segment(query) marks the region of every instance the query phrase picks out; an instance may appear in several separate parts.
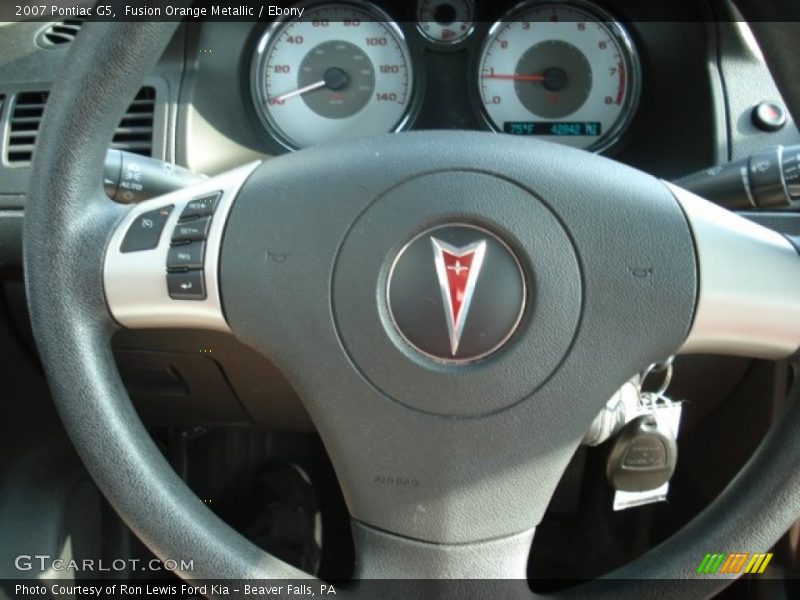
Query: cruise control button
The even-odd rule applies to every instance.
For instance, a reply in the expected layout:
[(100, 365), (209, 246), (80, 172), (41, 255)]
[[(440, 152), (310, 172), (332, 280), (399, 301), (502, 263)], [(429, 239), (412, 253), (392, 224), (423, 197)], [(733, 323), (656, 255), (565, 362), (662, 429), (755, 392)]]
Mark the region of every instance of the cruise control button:
[(169, 249), (167, 261), (167, 267), (169, 270), (178, 269), (199, 269), (203, 268), (203, 262), (205, 246), (205, 242), (192, 242), (192, 243), (174, 246)]
[(219, 192), (202, 197), (194, 199), (189, 202), (181, 213), (180, 220), (190, 219), (212, 215), (221, 196)]
[(129, 227), (121, 245), (120, 252), (125, 253), (147, 250), (153, 249), (157, 247), (165, 224), (174, 207), (170, 205), (155, 210), (143, 213), (137, 217)]
[(202, 300), (206, 298), (204, 279), (204, 274), (202, 270), (167, 273), (167, 284), (169, 296), (174, 299), (187, 300)]
[(211, 220), (210, 216), (183, 223), (178, 223), (175, 227), (172, 237), (172, 242), (190, 241), (205, 240), (210, 226)]

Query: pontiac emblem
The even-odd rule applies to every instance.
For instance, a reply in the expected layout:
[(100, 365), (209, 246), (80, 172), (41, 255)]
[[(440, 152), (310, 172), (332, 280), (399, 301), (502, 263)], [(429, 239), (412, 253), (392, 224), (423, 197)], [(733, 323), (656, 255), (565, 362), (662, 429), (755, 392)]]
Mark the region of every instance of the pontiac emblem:
[(481, 240), (459, 248), (448, 244), (434, 237), (430, 237), (433, 247), (435, 264), (447, 325), (452, 356), (456, 356), (461, 338), (468, 315), (476, 284), (482, 267), (486, 249), (486, 240)]

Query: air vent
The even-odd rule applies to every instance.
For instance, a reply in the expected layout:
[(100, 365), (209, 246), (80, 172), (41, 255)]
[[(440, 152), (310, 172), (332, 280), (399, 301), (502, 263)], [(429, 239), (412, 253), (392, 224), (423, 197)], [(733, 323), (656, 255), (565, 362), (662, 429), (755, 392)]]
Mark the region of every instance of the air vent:
[(7, 150), (7, 159), (9, 164), (30, 163), (42, 116), (48, 96), (48, 92), (29, 92), (17, 94), (10, 122), (10, 129)]
[[(18, 94), (15, 99), (10, 120), (9, 136), (7, 148), (7, 161), (9, 165), (24, 166), (31, 162), (36, 141), (44, 109), (48, 96), (48, 92), (27, 92)], [(153, 87), (144, 87), (139, 92), (124, 116), (114, 135), (112, 148), (136, 153), (148, 156), (152, 156), (153, 131), (156, 93)]]
[(147, 156), (152, 156), (153, 132), (156, 96), (155, 89), (151, 87), (144, 87), (139, 92), (127, 111), (115, 133), (112, 143), (112, 148), (136, 153)]
[(73, 20), (66, 20), (52, 23), (43, 30), (37, 36), (37, 43), (42, 46), (47, 47), (59, 47), (71, 43), (78, 34), (83, 23), (82, 20), (75, 19)]

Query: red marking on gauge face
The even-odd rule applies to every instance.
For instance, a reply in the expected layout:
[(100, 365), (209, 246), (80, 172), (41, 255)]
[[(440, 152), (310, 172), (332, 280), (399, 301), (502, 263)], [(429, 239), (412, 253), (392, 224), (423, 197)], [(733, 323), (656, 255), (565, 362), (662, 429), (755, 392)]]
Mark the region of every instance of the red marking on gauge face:
[(624, 96), (626, 81), (626, 74), (624, 66), (622, 63), (618, 63), (619, 80), (616, 101), (617, 105), (621, 104)]

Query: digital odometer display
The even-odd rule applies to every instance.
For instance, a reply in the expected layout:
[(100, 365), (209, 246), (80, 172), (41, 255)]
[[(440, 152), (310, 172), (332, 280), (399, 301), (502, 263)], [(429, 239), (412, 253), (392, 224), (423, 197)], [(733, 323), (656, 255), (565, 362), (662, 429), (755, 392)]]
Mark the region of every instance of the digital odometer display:
[(569, 122), (532, 121), (528, 122), (505, 122), (503, 125), (503, 132), (514, 135), (547, 136), (584, 136), (599, 137), (602, 133), (602, 124), (599, 122)]

